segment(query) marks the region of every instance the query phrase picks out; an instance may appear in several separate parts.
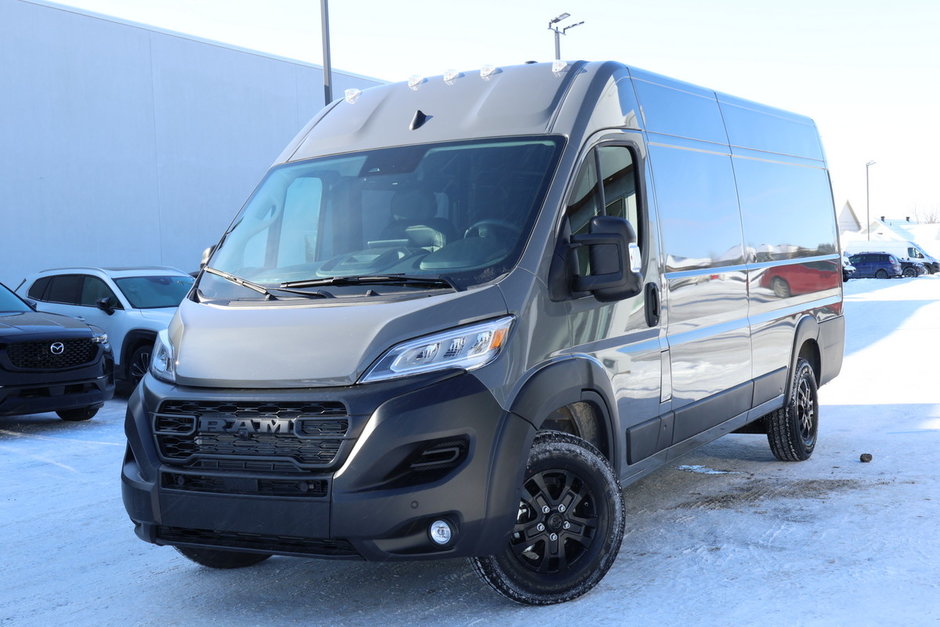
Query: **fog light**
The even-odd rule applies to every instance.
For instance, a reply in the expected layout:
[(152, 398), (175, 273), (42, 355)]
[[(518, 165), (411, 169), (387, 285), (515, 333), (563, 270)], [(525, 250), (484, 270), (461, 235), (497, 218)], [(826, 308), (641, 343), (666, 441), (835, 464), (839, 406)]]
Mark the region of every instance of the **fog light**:
[(453, 536), (453, 531), (449, 523), (443, 520), (437, 520), (432, 522), (429, 528), (429, 535), (434, 542), (439, 545), (445, 545), (449, 543)]

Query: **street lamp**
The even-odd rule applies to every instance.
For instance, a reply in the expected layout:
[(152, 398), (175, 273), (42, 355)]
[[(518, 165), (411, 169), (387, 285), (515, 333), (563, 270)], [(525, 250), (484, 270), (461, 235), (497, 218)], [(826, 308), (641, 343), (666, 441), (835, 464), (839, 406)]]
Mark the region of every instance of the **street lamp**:
[(323, 64), (324, 94), (325, 101), (324, 106), (328, 105), (332, 100), (332, 86), (331, 67), (328, 10), (328, 0), (321, 0), (321, 26), (322, 30)]
[(870, 242), (870, 204), (869, 181), (869, 170), (870, 166), (877, 164), (875, 161), (870, 161), (866, 163), (866, 218), (867, 222), (866, 227), (867, 238)]
[(560, 35), (564, 35), (567, 30), (585, 23), (583, 21), (561, 28), (556, 24), (570, 17), (570, 13), (564, 12), (548, 22), (548, 28), (553, 31), (555, 44), (555, 59), (560, 61)]

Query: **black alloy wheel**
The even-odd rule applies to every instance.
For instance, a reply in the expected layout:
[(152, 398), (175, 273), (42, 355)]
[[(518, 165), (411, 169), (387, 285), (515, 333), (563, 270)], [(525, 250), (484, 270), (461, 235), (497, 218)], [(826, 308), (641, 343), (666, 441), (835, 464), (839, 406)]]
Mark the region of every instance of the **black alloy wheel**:
[(813, 368), (806, 359), (800, 358), (795, 368), (789, 396), (786, 405), (768, 416), (768, 439), (772, 452), (779, 461), (804, 461), (811, 456), (817, 442), (819, 419), (819, 409), (817, 384)]
[(128, 367), (128, 378), (132, 386), (136, 386), (147, 372), (150, 364), (152, 349), (152, 345), (147, 344), (137, 347), (132, 354)]
[(590, 444), (570, 434), (551, 431), (537, 435), (529, 457), (516, 520), (504, 551), (494, 556), (472, 559), (474, 567), (482, 579), (502, 595), (522, 604), (545, 605), (572, 600), (591, 590), (603, 577), (615, 559), (621, 544), (624, 526), (623, 502), (619, 484), (608, 461)]

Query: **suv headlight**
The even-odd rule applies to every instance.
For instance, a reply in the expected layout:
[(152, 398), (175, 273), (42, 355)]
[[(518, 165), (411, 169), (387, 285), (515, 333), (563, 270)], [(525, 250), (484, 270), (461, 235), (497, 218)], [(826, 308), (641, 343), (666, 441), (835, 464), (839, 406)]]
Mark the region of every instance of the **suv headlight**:
[(162, 330), (158, 334), (154, 347), (150, 364), (150, 372), (155, 378), (168, 383), (175, 383), (175, 357), (168, 336), (167, 330)]
[(478, 323), (400, 343), (385, 352), (360, 380), (364, 383), (384, 380), (451, 368), (470, 370), (482, 367), (495, 359), (505, 342), (514, 319), (513, 315), (482, 323)]
[(108, 344), (108, 336), (106, 332), (100, 328), (93, 325), (89, 325), (89, 326), (93, 333), (93, 336), (91, 337), (91, 341), (96, 344)]

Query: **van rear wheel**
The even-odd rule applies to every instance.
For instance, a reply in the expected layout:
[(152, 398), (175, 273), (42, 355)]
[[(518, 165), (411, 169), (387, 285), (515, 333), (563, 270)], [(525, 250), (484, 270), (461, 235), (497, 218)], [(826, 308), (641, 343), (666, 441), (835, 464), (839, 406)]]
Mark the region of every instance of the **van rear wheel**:
[(767, 419), (767, 435), (770, 447), (776, 458), (781, 461), (804, 461), (811, 456), (817, 442), (819, 408), (816, 378), (812, 367), (806, 359), (800, 358), (797, 362), (787, 401), (784, 407), (770, 414)]
[(550, 431), (539, 434), (534, 441), (527, 463), (516, 522), (503, 551), (497, 555), (470, 559), (482, 579), (499, 593), (516, 602), (532, 605), (546, 605), (572, 600), (590, 591), (604, 576), (619, 552), (624, 530), (624, 509), (620, 485), (609, 462), (590, 444), (575, 436), (560, 432)]
[(889, 278), (887, 272), (883, 269), (879, 269), (875, 274), (875, 278), (880, 279), (885, 279)]

